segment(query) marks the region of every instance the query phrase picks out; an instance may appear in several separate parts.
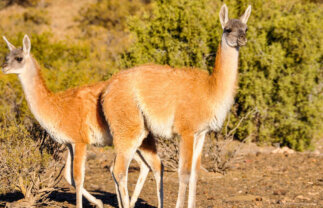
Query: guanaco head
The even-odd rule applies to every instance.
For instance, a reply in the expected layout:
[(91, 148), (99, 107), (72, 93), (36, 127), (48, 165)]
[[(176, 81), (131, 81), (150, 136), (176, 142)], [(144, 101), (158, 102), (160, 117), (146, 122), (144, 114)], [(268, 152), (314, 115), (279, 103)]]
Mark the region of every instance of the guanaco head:
[(10, 51), (6, 56), (3, 64), (2, 65), (2, 69), (5, 74), (12, 74), (12, 73), (16, 74), (20, 74), (26, 71), (26, 65), (30, 60), (30, 51), (31, 45), (29, 37), (25, 34), (23, 41), (23, 48), (17, 48), (13, 45), (3, 36), (3, 38), (7, 44), (8, 47)]
[(248, 28), (246, 24), (250, 15), (251, 11), (251, 5), (249, 5), (244, 14), (238, 19), (229, 19), (228, 14), (228, 9), (226, 5), (224, 4), (221, 8), (219, 16), (220, 16), (220, 20), (223, 30), (223, 34), (222, 38), (224, 38), (227, 44), (232, 47), (238, 47), (243, 46), (247, 43), (246, 34)]

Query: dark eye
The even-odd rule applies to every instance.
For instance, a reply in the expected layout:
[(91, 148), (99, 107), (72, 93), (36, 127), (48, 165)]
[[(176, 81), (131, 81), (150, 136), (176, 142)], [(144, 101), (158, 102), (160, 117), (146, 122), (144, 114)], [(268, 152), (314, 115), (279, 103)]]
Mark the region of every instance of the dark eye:
[(224, 31), (225, 32), (229, 33), (233, 31), (229, 28), (225, 28)]
[(248, 28), (246, 28), (245, 32), (249, 31), (248, 30)]
[(19, 62), (20, 62), (24, 59), (21, 57), (16, 57), (15, 60)]

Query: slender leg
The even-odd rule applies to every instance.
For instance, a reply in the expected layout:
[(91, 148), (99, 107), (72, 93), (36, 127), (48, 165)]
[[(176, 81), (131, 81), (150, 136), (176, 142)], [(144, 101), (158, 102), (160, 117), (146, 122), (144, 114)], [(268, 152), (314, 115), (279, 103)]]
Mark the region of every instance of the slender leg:
[(117, 155), (116, 158), (112, 174), (115, 182), (116, 187), (116, 191), (118, 196), (119, 207), (122, 208), (129, 208), (129, 198), (127, 184), (127, 176), (129, 164), (132, 158), (132, 152), (127, 152), (127, 155), (122, 153)]
[[(131, 139), (129, 139), (127, 145), (123, 143), (119, 145), (117, 142), (120, 141), (125, 142), (116, 135), (114, 136), (115, 141), (117, 145), (115, 145), (116, 149), (116, 157), (114, 165), (112, 172), (113, 178), (114, 178), (117, 192), (118, 193), (120, 198), (119, 207), (124, 208), (129, 208), (130, 206), (128, 190), (127, 186), (128, 170), (129, 165), (134, 156), (135, 153), (141, 144), (143, 140), (147, 135), (147, 132), (143, 129), (142, 132), (139, 136), (131, 138), (135, 138), (131, 143)], [(125, 137), (120, 137), (123, 138), (127, 138)]]
[[(68, 152), (65, 169), (65, 178), (67, 182), (75, 188), (74, 173), (75, 172), (71, 170), (74, 170), (73, 165), (74, 167), (73, 161), (74, 163), (74, 153), (75, 145), (68, 144), (67, 146), (68, 148)], [(103, 208), (103, 204), (101, 200), (97, 199), (92, 195), (89, 193), (82, 187), (82, 195), (85, 195), (83, 196), (92, 203), (96, 204), (97, 207), (102, 208)]]
[(200, 132), (202, 133), (199, 133), (194, 136), (194, 146), (192, 163), (191, 174), (189, 182), (189, 191), (188, 204), (188, 208), (195, 208), (196, 206), (195, 201), (196, 203), (196, 189), (198, 174), (199, 168), (200, 170), (201, 155), (203, 147), (205, 136), (205, 132)]
[(189, 134), (185, 135), (181, 135), (180, 147), (179, 170), (179, 188), (178, 197), (176, 205), (176, 208), (184, 208), (186, 190), (189, 183), (191, 171), (191, 167), (193, 154), (193, 147), (194, 139), (193, 134)]
[(134, 207), (139, 195), (141, 191), (147, 176), (150, 168), (152, 170), (155, 178), (157, 190), (158, 204), (158, 208), (162, 208), (163, 206), (163, 166), (161, 161), (158, 155), (157, 154), (157, 149), (156, 145), (155, 140), (151, 134), (148, 135), (148, 136), (143, 142), (139, 149), (136, 153), (134, 158), (137, 160), (140, 165), (140, 174), (136, 185), (135, 190), (131, 199), (130, 207)]
[(129, 208), (130, 203), (127, 185), (128, 169), (131, 160), (133, 159), (134, 155), (146, 137), (148, 132), (145, 128), (145, 123), (144, 118), (136, 100), (129, 100), (129, 98), (134, 96), (132, 88), (127, 90), (117, 91), (107, 91), (103, 96), (105, 97), (102, 103), (104, 115), (109, 124), (110, 129), (113, 134), (113, 140), (116, 156), (112, 172), (115, 183), (117, 195), (119, 196), (119, 208)]
[(140, 153), (136, 153), (134, 157), (135, 160), (139, 163), (140, 167), (140, 173), (136, 184), (135, 189), (131, 198), (130, 203), (130, 208), (134, 208), (137, 200), (142, 189), (145, 181), (148, 175), (150, 169), (141, 158), (138, 154)]
[[(115, 161), (113, 161), (113, 163), (110, 168), (110, 172), (115, 183), (116, 184), (117, 184), (116, 178), (115, 178), (113, 173)], [(121, 207), (121, 201), (119, 191), (117, 185), (116, 185), (115, 185), (117, 197), (119, 207), (120, 205)]]

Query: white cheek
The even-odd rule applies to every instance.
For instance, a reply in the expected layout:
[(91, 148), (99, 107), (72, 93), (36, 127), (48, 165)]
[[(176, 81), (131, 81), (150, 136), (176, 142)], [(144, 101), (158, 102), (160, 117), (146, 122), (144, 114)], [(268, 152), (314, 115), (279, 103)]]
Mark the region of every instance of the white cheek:
[(223, 34), (222, 39), (222, 47), (225, 47), (223, 48), (228, 47), (236, 47), (237, 45), (236, 41), (230, 41), (225, 34)]
[(28, 70), (26, 68), (28, 67), (24, 66), (22, 67), (12, 68), (7, 70), (6, 73), (7, 74), (22, 74), (26, 72)]
[(27, 72), (27, 66), (25, 65), (22, 67), (18, 68), (18, 69), (20, 72), (21, 73)]

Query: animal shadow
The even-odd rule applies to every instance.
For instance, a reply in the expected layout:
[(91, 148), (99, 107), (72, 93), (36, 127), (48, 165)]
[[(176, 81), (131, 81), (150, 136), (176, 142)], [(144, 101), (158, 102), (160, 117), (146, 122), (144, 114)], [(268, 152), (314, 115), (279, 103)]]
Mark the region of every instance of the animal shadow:
[[(113, 193), (97, 190), (91, 192), (94, 197), (101, 200), (106, 205), (108, 205), (115, 208), (119, 208), (118, 207), (117, 195)], [(76, 197), (75, 193), (71, 193), (65, 192), (64, 190), (62, 191), (56, 191), (50, 194), (49, 196), (50, 200), (52, 200), (58, 202), (68, 202), (66, 203), (71, 204), (75, 205), (76, 203)], [(139, 198), (137, 202), (135, 207), (138, 208), (156, 208), (155, 206), (149, 205), (146, 201)], [(96, 206), (92, 204), (88, 201), (88, 200), (83, 197), (83, 207), (88, 208), (93, 208)]]

